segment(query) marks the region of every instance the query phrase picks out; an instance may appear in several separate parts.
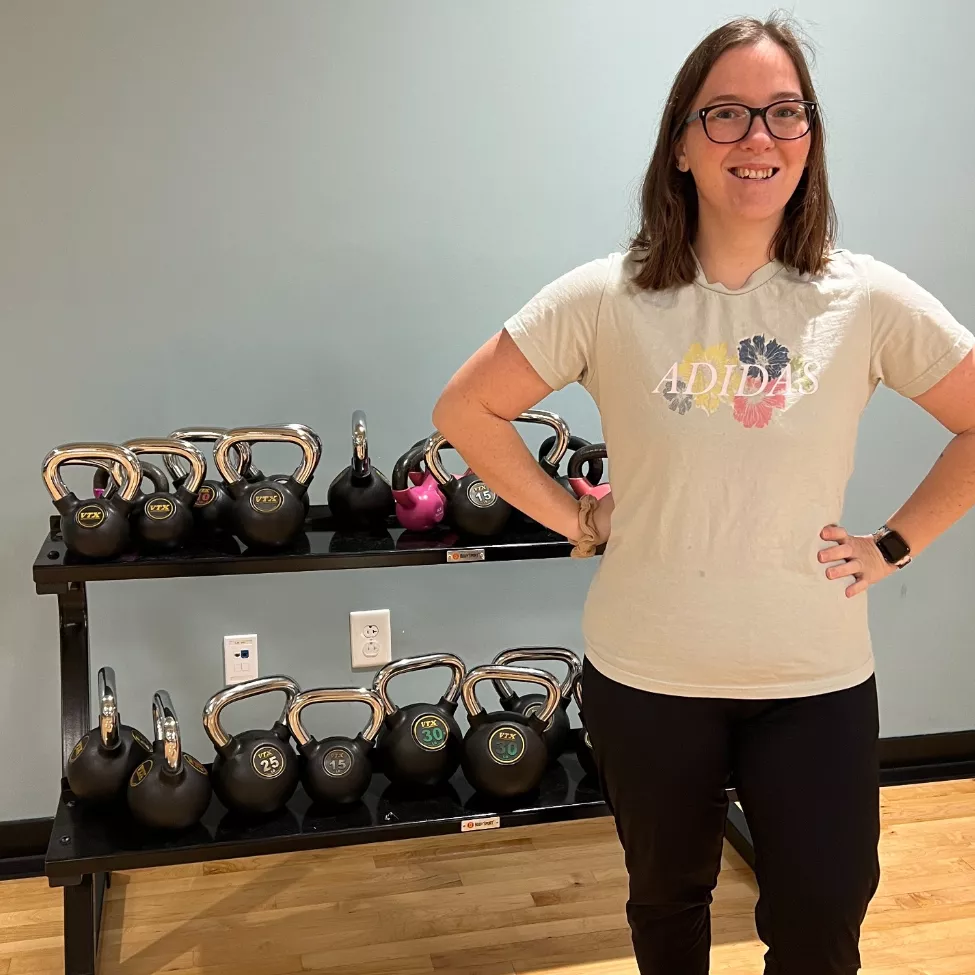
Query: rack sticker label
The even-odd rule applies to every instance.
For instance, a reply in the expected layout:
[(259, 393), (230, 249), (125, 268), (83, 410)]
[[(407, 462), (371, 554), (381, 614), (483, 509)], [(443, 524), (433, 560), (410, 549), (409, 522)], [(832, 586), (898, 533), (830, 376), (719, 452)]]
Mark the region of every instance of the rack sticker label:
[(469, 832), (487, 830), (500, 828), (500, 816), (494, 816), (492, 817), (482, 817), (462, 820), (461, 825), (461, 832)]
[(446, 559), (448, 563), (457, 563), (480, 562), (485, 561), (485, 549), (481, 548), (475, 549), (449, 550), (448, 549)]

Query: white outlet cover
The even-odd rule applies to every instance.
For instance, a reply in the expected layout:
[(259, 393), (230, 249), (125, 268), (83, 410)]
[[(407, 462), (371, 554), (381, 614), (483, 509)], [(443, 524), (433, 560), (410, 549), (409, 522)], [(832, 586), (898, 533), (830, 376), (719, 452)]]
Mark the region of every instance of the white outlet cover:
[(388, 609), (350, 612), (351, 665), (353, 670), (366, 669), (375, 671), (391, 661), (391, 634), (390, 613)]
[(223, 640), (225, 685), (229, 685), (242, 683), (259, 677), (257, 642), (257, 634), (245, 634), (243, 635), (225, 635)]

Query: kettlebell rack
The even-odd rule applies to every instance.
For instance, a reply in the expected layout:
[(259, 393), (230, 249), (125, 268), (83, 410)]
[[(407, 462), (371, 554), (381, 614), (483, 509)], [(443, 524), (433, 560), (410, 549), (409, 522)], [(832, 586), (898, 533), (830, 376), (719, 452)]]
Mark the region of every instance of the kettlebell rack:
[[(51, 887), (63, 887), (65, 975), (95, 975), (104, 890), (113, 871), (341, 846), (604, 816), (609, 812), (596, 784), (585, 778), (576, 756), (566, 752), (550, 770), (528, 802), (506, 804), (478, 797), (459, 771), (445, 787), (433, 793), (410, 793), (396, 789), (379, 773), (361, 802), (340, 811), (319, 812), (300, 788), (282, 812), (259, 823), (235, 820), (215, 798), (198, 826), (171, 836), (154, 835), (136, 825), (125, 810), (109, 813), (85, 809), (74, 798), (64, 778), (44, 867)], [(233, 537), (220, 538), (168, 555), (125, 554), (111, 561), (91, 562), (68, 553), (60, 534), (59, 515), (52, 516), (48, 533), (32, 566), (36, 593), (57, 595), (60, 642), (62, 769), (75, 742), (90, 728), (90, 675), (87, 588), (88, 582), (565, 558), (572, 548), (564, 538), (541, 527), (518, 525), (479, 545), (446, 530), (424, 533), (405, 531), (392, 518), (386, 531), (350, 534), (337, 531), (327, 505), (311, 505), (303, 533), (288, 548), (270, 554), (248, 551)], [(751, 838), (738, 804), (730, 801), (726, 836), (750, 865), (754, 862)]]

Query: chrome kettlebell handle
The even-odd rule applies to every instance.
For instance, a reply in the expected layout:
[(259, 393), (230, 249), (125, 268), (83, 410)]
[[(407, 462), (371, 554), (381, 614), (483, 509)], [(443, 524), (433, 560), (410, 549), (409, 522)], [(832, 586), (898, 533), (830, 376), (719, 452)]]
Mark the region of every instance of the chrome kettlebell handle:
[(427, 440), (424, 449), (424, 460), (427, 468), (433, 475), (436, 481), (441, 485), (449, 483), (452, 479), (451, 475), (445, 469), (440, 458), (440, 450), (447, 445), (446, 437), (436, 430)]
[(485, 680), (508, 680), (529, 682), (539, 684), (545, 689), (546, 699), (536, 718), (544, 726), (553, 715), (560, 702), (560, 685), (551, 674), (534, 668), (488, 664), (473, 668), (467, 674), (462, 683), (461, 695), (470, 718), (476, 717), (485, 711), (476, 699), (475, 688), (478, 683)]
[(178, 772), (182, 767), (182, 760), (181, 739), (178, 719), (169, 692), (165, 690), (157, 690), (153, 698), (153, 717), (156, 741), (162, 742), (166, 767), (172, 773)]
[(365, 411), (355, 410), (352, 417), (352, 440), (353, 450), (351, 467), (354, 476), (363, 477), (369, 473), (371, 465), (368, 449), (367, 423)]
[(322, 449), (321, 440), (310, 428), (302, 424), (288, 424), (280, 426), (244, 427), (231, 429), (220, 437), (213, 449), (214, 464), (227, 484), (233, 486), (244, 481), (244, 474), (231, 465), (229, 452), (238, 445), (246, 443), (273, 442), (291, 443), (301, 447), (302, 459), (292, 476), (297, 483), (306, 484), (310, 481), (320, 461)]
[[(210, 427), (208, 428), (189, 428), (176, 430), (169, 434), (170, 438), (195, 443), (215, 443), (227, 432), (225, 428)], [(246, 474), (251, 464), (251, 446), (245, 442), (235, 446), (234, 451), (236, 455), (236, 469), (242, 474)], [(188, 473), (183, 467), (178, 454), (166, 454), (163, 459), (171, 477), (176, 481), (186, 477)]]
[(190, 442), (174, 438), (138, 438), (124, 442), (124, 446), (137, 455), (146, 454), (158, 454), (164, 458), (173, 455), (181, 457), (188, 461), (191, 469), (190, 474), (183, 486), (191, 494), (195, 495), (206, 475), (206, 461), (202, 453)]
[(314, 740), (301, 723), (301, 713), (305, 708), (314, 704), (338, 702), (361, 702), (366, 704), (372, 709), (369, 721), (360, 736), (367, 742), (375, 741), (385, 717), (384, 706), (378, 694), (371, 688), (342, 687), (309, 689), (298, 694), (291, 703), (287, 713), (287, 722), (292, 734), (302, 748)]
[(102, 744), (105, 748), (111, 750), (117, 747), (119, 740), (119, 718), (116, 691), (116, 677), (113, 667), (103, 667), (98, 670), (99, 731)]
[[(496, 655), (492, 663), (500, 666), (527, 661), (536, 661), (547, 660), (565, 663), (568, 669), (566, 677), (560, 685), (560, 699), (563, 703), (569, 700), (576, 678), (581, 672), (581, 664), (577, 655), (567, 648), (555, 647), (522, 647), (503, 650)], [(511, 686), (503, 679), (493, 680), (495, 689), (501, 698), (509, 698), (514, 695)]]
[(570, 430), (566, 421), (558, 415), (550, 411), (532, 409), (520, 414), (516, 421), (541, 424), (551, 427), (555, 432), (555, 442), (544, 461), (557, 469), (569, 447)]
[(374, 679), (373, 688), (380, 697), (387, 715), (392, 715), (397, 709), (389, 697), (387, 685), (395, 676), (435, 667), (447, 667), (452, 671), (447, 690), (443, 693), (443, 699), (450, 703), (455, 703), (458, 699), (462, 683), (466, 673), (466, 665), (457, 655), (445, 653), (432, 654), (395, 660), (381, 668)]
[(42, 463), (42, 479), (54, 502), (62, 500), (70, 493), (59, 474), (59, 467), (68, 464), (88, 464), (92, 466), (103, 466), (94, 461), (106, 461), (119, 467), (122, 484), (118, 495), (121, 500), (131, 502), (137, 494), (142, 481), (142, 470), (137, 456), (126, 447), (108, 443), (95, 442), (91, 443), (67, 443), (54, 448), (47, 454)]
[(298, 684), (290, 677), (283, 675), (276, 675), (256, 679), (235, 685), (229, 685), (212, 696), (206, 703), (203, 710), (203, 727), (215, 748), (221, 749), (227, 746), (232, 738), (220, 724), (220, 715), (224, 708), (234, 702), (271, 692), (281, 691), (286, 694), (286, 703), (277, 722), (286, 724), (290, 706), (300, 692)]

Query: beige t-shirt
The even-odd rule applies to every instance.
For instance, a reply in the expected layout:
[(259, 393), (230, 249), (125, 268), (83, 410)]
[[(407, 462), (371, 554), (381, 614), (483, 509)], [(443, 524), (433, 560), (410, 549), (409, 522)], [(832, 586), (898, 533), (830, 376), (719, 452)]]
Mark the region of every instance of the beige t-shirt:
[[(583, 620), (586, 653), (599, 670), (614, 680), (645, 690), (682, 696), (756, 698), (803, 696), (848, 688), (870, 677), (874, 668), (865, 595), (845, 597), (853, 578), (827, 579), (816, 554), (828, 544), (818, 534), (826, 524), (840, 522), (844, 493), (852, 470), (859, 417), (879, 381), (910, 398), (927, 390), (967, 354), (975, 340), (936, 299), (906, 276), (872, 257), (836, 249), (823, 276), (801, 275), (774, 260), (756, 271), (739, 290), (708, 282), (700, 265), (695, 283), (665, 292), (641, 292), (632, 285), (633, 255), (617, 253), (576, 268), (547, 286), (504, 325), (538, 374), (555, 390), (577, 380), (589, 391), (600, 411), (615, 502), (611, 536), (587, 598)], [(877, 525), (856, 527), (861, 532), (875, 529), (890, 512), (877, 510)]]

